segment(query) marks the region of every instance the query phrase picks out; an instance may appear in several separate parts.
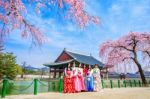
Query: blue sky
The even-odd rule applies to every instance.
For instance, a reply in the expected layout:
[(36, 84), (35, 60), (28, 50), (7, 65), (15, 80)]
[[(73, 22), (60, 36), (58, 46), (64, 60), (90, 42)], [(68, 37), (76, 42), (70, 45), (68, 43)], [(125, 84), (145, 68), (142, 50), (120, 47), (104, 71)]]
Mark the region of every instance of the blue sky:
[(85, 28), (84, 29), (80, 29), (77, 25), (72, 22), (68, 20), (63, 19), (64, 15), (64, 11), (62, 9), (59, 13), (57, 10), (53, 11), (55, 8), (46, 9), (42, 9), (41, 15), (37, 15), (32, 11), (35, 9), (31, 8), (27, 3), (28, 9), (28, 15), (26, 15), (27, 19), (32, 23), (39, 27), (47, 38), (47, 42), (42, 45), (41, 48), (35, 47), (31, 47), (31, 43), (30, 39), (22, 39), (18, 30), (14, 31), (10, 35), (7, 39), (7, 40), (5, 44), (5, 51), (9, 52), (13, 52), (17, 57), (17, 63), (20, 64), (24, 61), (26, 61), (28, 65), (29, 64), (35, 67), (41, 67), (43, 63), (52, 62), (53, 62), (62, 51), (65, 47), (69, 50), (77, 52), (86, 54), (90, 54), (90, 53), (95, 57), (99, 59), (99, 52), (98, 50), (101, 43), (112, 39), (117, 39), (131, 31), (145, 32), (149, 32), (150, 30), (150, 0), (85, 0), (86, 2), (86, 8), (85, 6), (86, 11), (90, 13), (92, 15), (99, 16), (101, 20), (101, 24), (99, 25), (95, 25), (91, 24)]

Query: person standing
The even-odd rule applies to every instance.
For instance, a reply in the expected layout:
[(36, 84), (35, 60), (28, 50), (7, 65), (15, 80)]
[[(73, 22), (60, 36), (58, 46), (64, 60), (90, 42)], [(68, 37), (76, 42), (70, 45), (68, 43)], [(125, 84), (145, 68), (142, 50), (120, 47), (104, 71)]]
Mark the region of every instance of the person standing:
[(73, 72), (70, 66), (70, 65), (69, 63), (67, 68), (65, 68), (64, 73), (65, 73), (64, 78), (64, 93), (74, 93), (75, 91), (73, 80)]
[(85, 90), (87, 90), (87, 78), (86, 80), (87, 76), (88, 69), (85, 64), (83, 66), (83, 75), (85, 87)]
[(88, 69), (85, 64), (83, 67), (83, 76), (86, 77), (88, 70)]
[(97, 64), (95, 64), (94, 67), (93, 71), (94, 83), (94, 91), (100, 91), (101, 89), (101, 80), (100, 73), (100, 69), (99, 69)]
[(86, 77), (86, 90), (92, 92), (94, 89), (93, 74), (93, 71), (90, 65), (89, 66)]
[(81, 68), (81, 62), (78, 67), (78, 75), (77, 73), (79, 81), (78, 86), (80, 92), (83, 91), (85, 91), (85, 86), (83, 74), (83, 68)]
[(73, 76), (73, 82), (75, 90), (75, 92), (80, 92), (80, 90), (79, 83), (80, 85), (79, 80), (78, 73), (78, 69), (75, 65), (75, 63), (74, 61), (72, 66)]

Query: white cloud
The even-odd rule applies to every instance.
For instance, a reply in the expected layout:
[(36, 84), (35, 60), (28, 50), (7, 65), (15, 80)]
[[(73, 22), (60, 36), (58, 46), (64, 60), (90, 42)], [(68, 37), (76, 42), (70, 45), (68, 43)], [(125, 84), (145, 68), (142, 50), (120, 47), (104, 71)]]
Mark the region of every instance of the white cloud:
[(123, 11), (123, 9), (121, 5), (117, 4), (113, 4), (110, 8), (109, 10), (112, 14), (117, 15), (121, 14)]

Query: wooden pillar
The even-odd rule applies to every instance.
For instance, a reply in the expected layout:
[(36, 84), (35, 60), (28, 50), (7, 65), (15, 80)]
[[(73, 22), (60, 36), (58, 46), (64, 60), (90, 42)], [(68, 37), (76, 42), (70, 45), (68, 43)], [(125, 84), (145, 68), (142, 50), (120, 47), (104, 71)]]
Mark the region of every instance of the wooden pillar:
[(100, 68), (100, 76), (103, 80), (102, 70)]
[(54, 68), (54, 73), (53, 78), (56, 78), (56, 68)]
[(106, 68), (106, 78), (108, 81), (108, 68)]
[(49, 80), (51, 77), (51, 67), (49, 67)]
[(61, 76), (61, 68), (59, 68), (59, 79)]
[(59, 79), (61, 76), (61, 71), (59, 71)]

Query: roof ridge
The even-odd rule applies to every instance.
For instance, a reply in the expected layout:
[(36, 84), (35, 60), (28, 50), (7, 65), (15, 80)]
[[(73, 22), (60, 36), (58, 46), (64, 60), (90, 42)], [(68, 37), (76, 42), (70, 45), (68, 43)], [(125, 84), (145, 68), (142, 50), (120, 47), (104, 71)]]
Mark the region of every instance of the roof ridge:
[(75, 52), (67, 50), (64, 51), (68, 52), (73, 53), (75, 54), (87, 56), (91, 56), (92, 55), (88, 55), (83, 53)]

